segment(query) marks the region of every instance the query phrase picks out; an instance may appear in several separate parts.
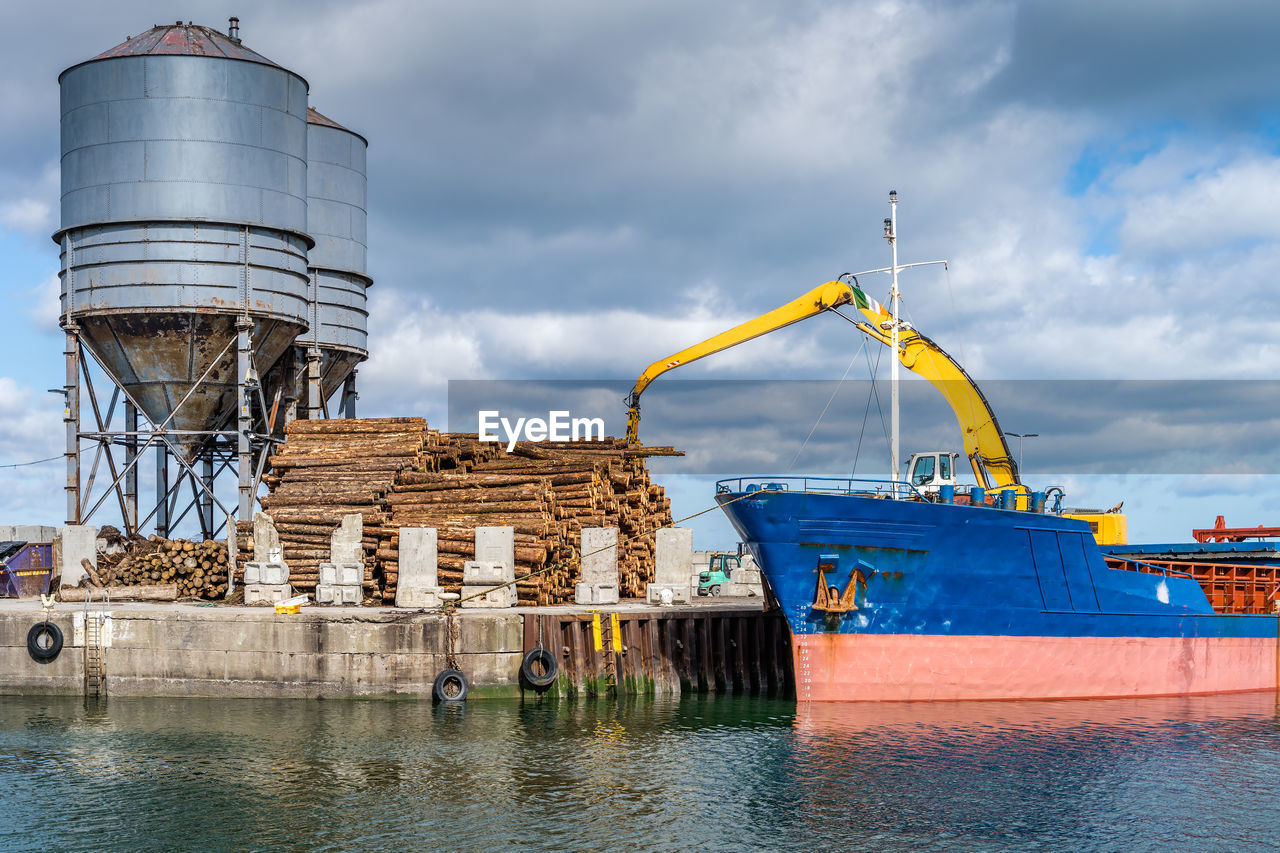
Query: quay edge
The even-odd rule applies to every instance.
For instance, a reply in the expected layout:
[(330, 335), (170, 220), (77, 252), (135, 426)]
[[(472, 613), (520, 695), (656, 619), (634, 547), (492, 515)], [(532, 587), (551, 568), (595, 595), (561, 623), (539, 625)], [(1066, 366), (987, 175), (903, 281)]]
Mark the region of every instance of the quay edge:
[[(109, 617), (102, 644), (107, 696), (272, 698), (409, 697), (430, 700), (434, 677), (447, 666), (448, 619), (440, 612), (358, 608), (306, 608), (297, 615), (276, 614), (271, 608), (179, 603), (119, 603), (104, 608)], [(556, 655), (561, 674), (550, 695), (577, 696), (711, 692), (790, 694), (793, 688), (788, 637), (780, 615), (766, 612), (757, 599), (663, 608), (632, 602), (601, 608), (558, 607), (462, 610), (456, 613), (456, 661), (471, 682), (470, 699), (521, 696), (519, 673), (524, 654), (540, 643)], [(0, 601), (0, 695), (81, 695), (86, 693), (85, 614), (99, 612), (99, 605), (57, 603), (48, 619), (62, 631), (65, 646), (52, 662), (38, 663), (27, 650), (27, 632), (45, 617), (38, 600)], [(599, 613), (603, 632), (602, 649), (595, 649), (593, 617)], [(618, 642), (613, 643), (613, 616), (617, 616)]]

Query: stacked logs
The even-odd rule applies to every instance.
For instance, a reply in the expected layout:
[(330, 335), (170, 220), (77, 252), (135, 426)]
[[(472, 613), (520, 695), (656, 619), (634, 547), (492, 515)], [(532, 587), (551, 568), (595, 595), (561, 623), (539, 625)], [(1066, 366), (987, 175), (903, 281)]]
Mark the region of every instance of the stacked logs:
[(271, 458), (271, 473), (263, 478), (272, 492), (260, 502), (274, 520), (295, 592), (313, 592), (319, 580), (319, 564), (329, 561), (330, 536), (345, 514), (363, 515), (365, 560), (365, 593), (378, 593), (374, 574), (380, 526), (385, 521), (384, 500), (400, 471), (424, 465), (423, 447), (435, 434), (420, 417), (368, 419), (296, 420), (287, 427), (287, 440)]
[(222, 599), (227, 593), (228, 556), (225, 542), (210, 540), (200, 541), (172, 540), (153, 535), (147, 539), (126, 540), (123, 552), (99, 558), (98, 573), (103, 584), (108, 587), (176, 584), (178, 598)]
[(265, 481), (272, 491), (261, 503), (274, 519), (295, 591), (312, 592), (318, 578), (318, 563), (328, 560), (329, 536), (346, 513), (363, 515), (367, 603), (393, 603), (398, 580), (399, 527), (435, 527), (438, 532), (438, 568), (441, 587), (454, 592), (460, 589), (464, 562), (475, 559), (474, 532), (478, 526), (513, 526), (517, 577), (517, 592), (521, 604), (553, 604), (572, 600), (579, 573), (580, 529), (591, 526), (619, 527), (620, 593), (625, 597), (641, 597), (653, 571), (654, 530), (670, 523), (670, 504), (661, 487), (651, 482), (644, 458), (654, 455), (679, 455), (670, 448), (638, 448), (619, 441), (519, 443), (510, 454), (499, 443), (479, 442), (474, 435), (440, 434), (419, 418), (294, 421)]
[(435, 471), (419, 470), (402, 472), (387, 499), (391, 517), (377, 555), (382, 563), (384, 601), (394, 601), (397, 573), (398, 529), (409, 525), (438, 528), (439, 577), (441, 585), (450, 592), (460, 589), (463, 564), (474, 557), (474, 529), (478, 526), (510, 526), (515, 529), (517, 578), (534, 575), (516, 584), (520, 603), (547, 605), (571, 601), (580, 572), (578, 561), (582, 527), (618, 527), (620, 592), (623, 597), (643, 597), (645, 585), (652, 579), (654, 536), (646, 535), (671, 522), (670, 505), (660, 486), (650, 483), (645, 456), (675, 454), (670, 448), (634, 448), (621, 441), (520, 443), (509, 453), (492, 443), (481, 443), (471, 436), (441, 435)]

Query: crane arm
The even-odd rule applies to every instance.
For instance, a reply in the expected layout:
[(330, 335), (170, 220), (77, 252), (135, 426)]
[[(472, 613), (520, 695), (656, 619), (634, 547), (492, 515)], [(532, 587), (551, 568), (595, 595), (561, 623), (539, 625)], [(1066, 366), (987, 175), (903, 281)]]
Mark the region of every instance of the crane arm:
[[(994, 413), (982, 392), (959, 363), (933, 341), (912, 328), (906, 327), (899, 331), (899, 360), (903, 366), (927, 380), (939, 391), (952, 409), (962, 430), (964, 449), (977, 480), (984, 488), (1021, 486), (1017, 465)], [(878, 303), (872, 302), (868, 307), (857, 306), (867, 321), (850, 321), (864, 333), (887, 346), (891, 346), (892, 314)]]
[(862, 291), (840, 281), (830, 281), (794, 300), (769, 312), (651, 364), (638, 378), (627, 398), (628, 411), (627, 442), (637, 443), (640, 416), (639, 400), (646, 388), (661, 375), (676, 368), (801, 321), (827, 310), (862, 300), (868, 304), (875, 304)]
[[(960, 365), (935, 343), (913, 329), (900, 329), (898, 356), (902, 364), (934, 385), (951, 407), (962, 430), (966, 454), (978, 480), (986, 488), (1020, 486), (1017, 466), (993, 412), (981, 391)], [(829, 281), (787, 304), (651, 364), (637, 380), (627, 399), (628, 411), (627, 441), (637, 443), (640, 415), (639, 400), (646, 388), (659, 377), (668, 371), (817, 315), (850, 304), (866, 317), (865, 321), (849, 320), (862, 332), (886, 345), (891, 345), (892, 314), (858, 287), (839, 281)]]

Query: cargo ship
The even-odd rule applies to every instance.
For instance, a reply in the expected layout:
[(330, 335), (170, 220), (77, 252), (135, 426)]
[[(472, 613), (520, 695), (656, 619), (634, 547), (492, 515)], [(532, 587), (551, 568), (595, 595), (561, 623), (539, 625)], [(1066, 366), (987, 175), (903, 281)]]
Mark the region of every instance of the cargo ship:
[[(1128, 547), (1125, 519), (1117, 510), (1066, 510), (1061, 489), (1035, 491), (1025, 485), (998, 419), (976, 383), (944, 349), (899, 318), (899, 272), (942, 261), (898, 264), (895, 192), (883, 230), (892, 250), (892, 266), (842, 275), (783, 306), (652, 364), (640, 375), (629, 397), (628, 439), (638, 441), (639, 397), (654, 380), (672, 369), (820, 314), (834, 313), (893, 352), (889, 476), (882, 480), (770, 477), (721, 480), (715, 498), (753, 555), (787, 620), (792, 637), (797, 696), (800, 701), (1028, 699), (1155, 696), (1280, 689), (1280, 566), (1231, 566), (1230, 578), (1249, 576), (1248, 607), (1214, 606), (1205, 590), (1216, 591), (1216, 571), (1195, 575), (1164, 560), (1143, 559), (1144, 549)], [(943, 395), (957, 418), (976, 485), (964, 489), (956, 480), (957, 452), (917, 453), (907, 462), (908, 477), (899, 477), (898, 365), (928, 380)], [(867, 295), (858, 277), (883, 273), (892, 275), (888, 308)]]
[[(761, 478), (724, 480), (717, 485), (717, 500), (752, 551), (788, 623), (792, 637), (797, 697), (801, 701), (1016, 699), (1155, 696), (1277, 689), (1280, 679), (1280, 615), (1217, 612), (1193, 575), (1131, 558), (1110, 566), (1086, 521), (1034, 510), (930, 500), (906, 483), (842, 480)], [(910, 498), (891, 496), (906, 487)]]

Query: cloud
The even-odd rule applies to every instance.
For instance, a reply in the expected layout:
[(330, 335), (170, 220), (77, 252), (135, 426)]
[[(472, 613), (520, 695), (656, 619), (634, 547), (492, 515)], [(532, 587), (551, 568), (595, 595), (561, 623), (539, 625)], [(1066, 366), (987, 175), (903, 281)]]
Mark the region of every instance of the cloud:
[(59, 462), (63, 448), (60, 398), (38, 392), (9, 376), (0, 376), (0, 465), (7, 466), (55, 457), (52, 461), (18, 467), (0, 467), (0, 518), (6, 523), (45, 523), (62, 518), (64, 507), (62, 487), (66, 468)]
[[(0, 187), (7, 185), (7, 191), (0, 195), (0, 223), (6, 228), (28, 234), (46, 236), (54, 231), (56, 224), (54, 210), (57, 203), (60, 180), (59, 168), (56, 162), (49, 162), (33, 177), (23, 174), (14, 174), (6, 181), (0, 181)], [(0, 177), (4, 176), (0, 169)]]
[(0, 220), (6, 227), (16, 230), (31, 232), (50, 230), (53, 224), (51, 205), (45, 201), (29, 198), (23, 198), (0, 204)]
[(30, 305), (26, 314), (39, 331), (52, 333), (59, 331), (59, 322), (61, 311), (61, 281), (58, 274), (52, 274), (34, 288), (26, 292)]
[[(1247, 241), (1280, 239), (1280, 160), (1257, 152), (1246, 152), (1235, 159), (1219, 164), (1192, 157), (1183, 161), (1183, 180), (1146, 181), (1146, 186), (1130, 187), (1136, 194), (1128, 201), (1120, 235), (1124, 248), (1140, 252), (1186, 252), (1235, 245)], [(1127, 185), (1140, 184), (1136, 179), (1114, 181), (1114, 193), (1124, 193)]]
[[(774, 307), (845, 271), (883, 266), (889, 258), (879, 231), (887, 189), (898, 189), (902, 260), (949, 259), (950, 271), (915, 270), (902, 276), (908, 317), (980, 377), (1267, 377), (1280, 356), (1280, 293), (1272, 284), (1280, 259), (1275, 203), (1280, 175), (1270, 82), (1280, 69), (1278, 13), (1255, 4), (991, 2), (745, 2), (727, 5), (569, 0), (536, 6), (379, 1), (269, 4), (242, 22), (245, 44), (308, 77), (313, 105), (369, 138), (369, 257), (373, 277), (369, 362), (361, 369), (362, 413), (441, 415), (450, 378), (616, 378), (627, 384), (650, 362)], [(126, 0), (52, 18), (36, 7), (15, 7), (1, 36), (0, 103), (10, 124), (0, 144), (0, 225), (39, 238), (19, 242), (39, 257), (9, 287), (22, 299), (58, 258), (45, 236), (57, 225), (58, 72), (153, 24), (155, 4)], [(682, 378), (838, 378), (862, 339), (835, 318), (817, 318), (681, 370)], [(774, 431), (757, 429), (750, 405), (699, 453), (731, 434), (747, 454), (809, 429), (811, 416), (787, 395), (754, 404), (783, 419)], [(15, 320), (51, 328), (53, 282), (45, 280), (35, 315), (14, 311)], [(222, 27), (226, 8), (197, 0), (183, 16)], [(852, 404), (835, 425), (861, 424), (861, 410)], [(1002, 400), (1012, 419), (1033, 411)], [(863, 282), (883, 299), (886, 278)], [(58, 370), (56, 347), (37, 360)], [(667, 394), (654, 395), (652, 426)]]
[(993, 97), (1020, 99), (1080, 112), (1108, 112), (1127, 122), (1164, 119), (1175, 113), (1185, 122), (1212, 122), (1220, 128), (1241, 121), (1254, 121), (1266, 107), (1270, 81), (1280, 72), (1280, 61), (1272, 48), (1280, 32), (1280, 9), (1243, 0), (1227, 0), (1211, 5), (1185, 0), (1132, 0), (1122, 4), (1093, 0), (1062, 3), (1049, 0), (1033, 0), (1019, 4), (1011, 44), (1011, 61), (991, 87)]

